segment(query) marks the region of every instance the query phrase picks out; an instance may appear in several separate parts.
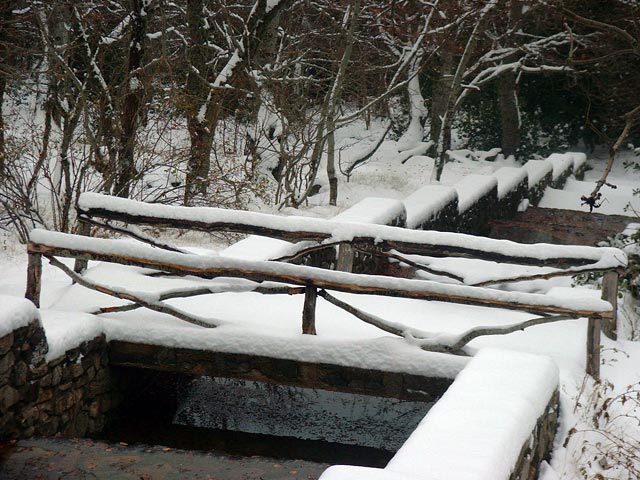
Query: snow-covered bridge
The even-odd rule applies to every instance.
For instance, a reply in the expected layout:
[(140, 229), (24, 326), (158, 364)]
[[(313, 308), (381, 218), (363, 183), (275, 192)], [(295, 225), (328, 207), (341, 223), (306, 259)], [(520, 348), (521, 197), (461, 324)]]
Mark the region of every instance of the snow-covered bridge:
[[(464, 351), (468, 343), (481, 336), (506, 334), (535, 325), (577, 319), (587, 331), (587, 372), (598, 377), (601, 323), (616, 325), (610, 300), (616, 295), (616, 271), (627, 263), (624, 253), (614, 248), (531, 245), (464, 235), (340, 221), (293, 218), (207, 208), (168, 207), (88, 194), (80, 198), (79, 215), (85, 221), (130, 235), (139, 241), (94, 238), (35, 230), (30, 235), (27, 298), (39, 304), (43, 256), (66, 274), (78, 285), (120, 299), (119, 305), (98, 307), (92, 314), (126, 312), (142, 307), (170, 315), (190, 324), (188, 329), (167, 328), (154, 322), (132, 326), (116, 322), (104, 328), (110, 343), (110, 365), (180, 374), (237, 378), (302, 387), (432, 402), (442, 397), (385, 470), (335, 467), (326, 472), (326, 478), (423, 478), (426, 467), (446, 472), (464, 451), (470, 466), (458, 478), (476, 478), (476, 473), (523, 474), (544, 457), (552, 442), (557, 414), (557, 369), (550, 360), (535, 355), (496, 351), (478, 355), (470, 362)], [(303, 297), (300, 336), (283, 335), (268, 325), (250, 329), (215, 313), (215, 297), (203, 315), (177, 307), (176, 300), (226, 292), (257, 295), (272, 298)], [(277, 261), (252, 260), (192, 252), (157, 242), (130, 225), (143, 225), (258, 234), (278, 239), (280, 256)], [(514, 321), (475, 326), (454, 334), (427, 330), (422, 326), (408, 325), (388, 307), (382, 316), (356, 303), (362, 295), (378, 298), (423, 300), (472, 308), (479, 307), (513, 315)], [(304, 265), (307, 254), (343, 247), (402, 264), (404, 278), (330, 270)], [(589, 272), (603, 272), (608, 286), (601, 299), (593, 296), (562, 296), (510, 289), (513, 284)], [(377, 338), (316, 334), (318, 297), (385, 335)], [(90, 260), (115, 265), (110, 278), (102, 278), (95, 267), (83, 272)], [(60, 261), (59, 257), (76, 258), (75, 270)], [(484, 447), (469, 457), (468, 450), (482, 442)], [(509, 455), (494, 456), (508, 443)], [(267, 311), (254, 311), (252, 316), (269, 316)], [(501, 428), (486, 430), (493, 422)]]

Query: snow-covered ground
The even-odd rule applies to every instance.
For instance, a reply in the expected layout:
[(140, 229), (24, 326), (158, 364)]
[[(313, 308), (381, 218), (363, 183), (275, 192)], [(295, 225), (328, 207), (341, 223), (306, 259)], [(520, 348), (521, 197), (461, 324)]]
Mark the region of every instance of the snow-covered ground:
[[(251, 342), (259, 353), (268, 354), (275, 349), (288, 350), (292, 358), (331, 357), (335, 362), (368, 366), (397, 364), (396, 369), (419, 372), (427, 356), (433, 369), (453, 377), (465, 364), (467, 359), (424, 352), (418, 348), (364, 323), (319, 298), (317, 309), (317, 338), (310, 339), (300, 334), (303, 296), (263, 295), (250, 292), (221, 293), (169, 301), (172, 305), (199, 317), (224, 319), (225, 326), (203, 333), (202, 329), (163, 314), (143, 309), (97, 316), (89, 314), (99, 307), (118, 305), (123, 302), (71, 283), (66, 275), (44, 262), (41, 316), (51, 347), (48, 357), (53, 358), (75, 344), (103, 330), (112, 339), (144, 339), (170, 344), (180, 343), (198, 348), (211, 344), (218, 348), (241, 349)], [(608, 401), (604, 410), (592, 411), (592, 405), (604, 403), (604, 398), (590, 403), (587, 397), (616, 397), (640, 381), (640, 342), (604, 340), (603, 369), (604, 386), (595, 386), (585, 378), (586, 319), (537, 326), (510, 335), (477, 338), (466, 349), (472, 355), (486, 346), (550, 356), (559, 365), (561, 386), (561, 426), (550, 465), (544, 467), (543, 480), (590, 478), (600, 471), (608, 478), (629, 479), (629, 468), (609, 467), (612, 461), (594, 461), (593, 457), (603, 458), (601, 436), (621, 433), (623, 438), (640, 440), (640, 410), (634, 401)], [(429, 157), (416, 156), (404, 163), (405, 155), (398, 153), (396, 142), (386, 141), (373, 159), (355, 171), (349, 183), (341, 182), (338, 207), (327, 207), (325, 192), (310, 198), (310, 205), (301, 211), (284, 210), (286, 214), (328, 218), (368, 196), (402, 199), (428, 182), (433, 163)], [(528, 313), (427, 301), (362, 295), (335, 294), (341, 299), (365, 311), (412, 328), (445, 334), (458, 334), (472, 327), (510, 324), (532, 317)], [(195, 278), (153, 278), (142, 276), (144, 269), (92, 263), (87, 274), (93, 280), (149, 293), (170, 288), (212, 284)], [(25, 290), (26, 260), (25, 249), (9, 237), (3, 237), (1, 261), (0, 294), (22, 296)], [(548, 191), (543, 202), (547, 207), (587, 209), (579, 204), (579, 197), (590, 189), (604, 165), (601, 160), (591, 162), (595, 170), (588, 172), (584, 183), (571, 179), (565, 191)], [(604, 192), (605, 201), (599, 212), (623, 213), (624, 201), (640, 182), (640, 173), (624, 171), (619, 161), (608, 181), (619, 186), (614, 193)], [(442, 183), (451, 186), (467, 175), (491, 173), (502, 167), (514, 167), (511, 161), (470, 160), (459, 154), (445, 169)], [(520, 290), (567, 297), (577, 294), (569, 279), (557, 278), (518, 285)], [(213, 254), (225, 247), (200, 235), (180, 242), (193, 251)], [(338, 139), (339, 146), (354, 144), (366, 148), (367, 140), (359, 137), (355, 130), (342, 131)], [(467, 263), (462, 266), (465, 276), (482, 278), (489, 267), (485, 263)], [(595, 426), (593, 413), (601, 414)], [(586, 292), (598, 296), (599, 292)]]

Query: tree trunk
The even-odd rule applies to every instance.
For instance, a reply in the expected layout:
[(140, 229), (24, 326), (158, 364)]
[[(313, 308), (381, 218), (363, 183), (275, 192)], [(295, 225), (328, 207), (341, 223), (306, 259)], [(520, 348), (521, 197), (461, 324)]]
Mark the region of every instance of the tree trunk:
[(144, 94), (144, 89), (141, 69), (146, 35), (146, 18), (148, 13), (145, 9), (146, 0), (131, 0), (132, 7), (131, 37), (129, 46), (128, 67), (128, 77), (121, 118), (122, 129), (118, 149), (118, 155), (116, 179), (113, 192), (118, 196), (129, 197), (131, 184), (137, 174), (134, 160), (136, 134), (140, 123), (140, 116)]
[(516, 74), (513, 72), (507, 72), (500, 77), (497, 81), (498, 100), (499, 106), (501, 126), (501, 146), (502, 152), (505, 156), (516, 155), (517, 149), (520, 143), (520, 134), (521, 128), (517, 94), (516, 87)]
[(341, 97), (347, 66), (349, 64), (355, 41), (355, 34), (358, 27), (358, 19), (360, 11), (360, 0), (351, 0), (349, 6), (350, 10), (349, 19), (349, 26), (346, 33), (346, 46), (330, 91), (327, 113), (327, 123), (326, 121), (328, 135), (327, 172), (330, 190), (330, 205), (336, 205), (338, 193), (338, 182), (335, 171), (335, 139), (334, 134), (335, 128), (335, 116)]
[(430, 140), (434, 143), (430, 150), (430, 155), (435, 156), (440, 138), (443, 120), (447, 111), (448, 99), (450, 95), (453, 65), (453, 55), (450, 50), (445, 45), (439, 56), (440, 64), (436, 78), (433, 84), (431, 108), (430, 115)]
[(214, 94), (207, 83), (209, 71), (207, 64), (207, 35), (203, 0), (188, 0), (186, 12), (190, 43), (187, 55), (190, 68), (188, 72), (186, 84), (186, 101), (185, 110), (188, 130), (190, 137), (190, 148), (185, 187), (185, 204), (190, 204), (194, 196), (206, 193), (207, 183), (210, 167), (210, 157), (213, 137), (212, 133), (213, 122), (207, 122), (207, 118), (211, 119), (211, 113), (206, 111), (214, 106), (210, 96)]
[(6, 155), (5, 136), (4, 117), (2, 113), (2, 107), (4, 103), (4, 95), (6, 87), (6, 79), (4, 75), (0, 73), (0, 181), (6, 174)]
[(13, 9), (17, 8), (17, 2), (14, 0), (5, 0), (0, 3), (0, 37), (4, 39), (0, 44), (0, 181), (7, 174), (6, 170), (7, 166), (6, 156), (5, 133), (5, 127), (2, 109), (7, 82), (13, 62), (11, 47), (8, 38), (7, 27), (10, 23)]
[[(517, 77), (515, 72), (507, 72), (497, 79), (497, 88), (501, 127), (501, 145), (502, 153), (506, 156), (515, 155), (521, 139), (521, 123), (517, 93)], [(511, 33), (517, 31), (522, 17), (522, 0), (511, 0), (509, 8), (509, 21)], [(513, 45), (517, 40), (510, 34), (507, 38), (507, 45)]]

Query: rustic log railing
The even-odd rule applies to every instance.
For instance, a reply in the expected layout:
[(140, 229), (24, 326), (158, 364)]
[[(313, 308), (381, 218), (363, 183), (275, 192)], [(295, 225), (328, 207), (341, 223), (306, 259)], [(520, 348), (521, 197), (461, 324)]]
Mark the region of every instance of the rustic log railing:
[[(530, 326), (574, 318), (588, 317), (587, 372), (595, 377), (599, 376), (600, 322), (611, 325), (615, 317), (611, 306), (616, 294), (615, 270), (625, 264), (625, 254), (615, 249), (546, 246), (543, 253), (541, 247), (438, 232), (414, 232), (392, 227), (375, 227), (325, 222), (315, 229), (316, 238), (309, 238), (311, 229), (302, 233), (293, 229), (302, 219), (290, 219), (290, 226), (280, 217), (269, 216), (262, 224), (243, 222), (215, 221), (216, 209), (204, 209), (199, 220), (200, 229), (217, 229), (262, 233), (263, 226), (272, 235), (281, 235), (304, 242), (304, 249), (310, 249), (309, 242), (333, 243), (341, 236), (352, 237), (353, 230), (362, 229), (356, 237), (339, 241), (359, 249), (373, 246), (375, 251), (392, 255), (395, 260), (412, 262), (402, 256), (406, 251), (435, 254), (440, 246), (448, 255), (497, 259), (514, 263), (555, 265), (565, 268), (548, 273), (516, 277), (514, 281), (591, 271), (607, 271), (604, 301), (592, 298), (564, 299), (545, 295), (509, 292), (484, 287), (349, 273), (272, 261), (256, 262), (184, 253), (179, 249), (158, 244), (134, 231), (134, 236), (154, 246), (35, 230), (30, 236), (27, 297), (38, 306), (41, 280), (41, 257), (45, 257), (79, 284), (113, 296), (131, 301), (131, 305), (104, 308), (95, 313), (121, 311), (143, 306), (204, 327), (214, 327), (220, 322), (195, 316), (163, 302), (170, 298), (216, 293), (213, 289), (203, 287), (149, 298), (142, 294), (91, 282), (54, 257), (74, 258), (81, 265), (90, 260), (138, 266), (178, 275), (193, 275), (206, 279), (232, 277), (248, 279), (256, 283), (242, 290), (270, 294), (305, 294), (301, 332), (315, 335), (315, 307), (318, 296), (386, 332), (409, 338), (426, 350), (459, 353), (468, 342), (480, 335), (504, 334)], [(540, 316), (522, 323), (494, 328), (475, 328), (445, 343), (432, 333), (406, 327), (359, 310), (329, 294), (326, 290), (440, 301), (524, 311)], [(145, 214), (127, 215), (104, 208), (100, 210), (81, 210), (84, 220), (96, 222), (89, 214), (102, 216), (105, 220), (135, 221), (141, 223), (186, 228), (188, 224), (173, 209), (178, 207), (163, 207), (149, 216), (148, 205), (132, 202)], [(386, 253), (381, 244), (393, 249)], [(127, 227), (117, 226), (120, 231), (128, 231)], [(219, 285), (217, 291), (226, 291)], [(233, 212), (240, 216), (246, 212)]]

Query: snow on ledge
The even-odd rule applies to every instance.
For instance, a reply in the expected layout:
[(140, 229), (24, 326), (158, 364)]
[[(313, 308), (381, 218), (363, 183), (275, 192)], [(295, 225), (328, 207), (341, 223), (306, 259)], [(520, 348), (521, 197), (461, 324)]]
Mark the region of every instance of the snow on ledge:
[(494, 176), (486, 175), (471, 174), (464, 177), (454, 185), (458, 195), (458, 210), (460, 214), (467, 210), (481, 198), (497, 186), (497, 180)]
[(248, 260), (253, 260), (264, 261), (271, 260), (288, 255), (292, 249), (292, 243), (284, 240), (256, 235), (251, 235), (246, 238), (234, 243), (220, 252), (220, 256), (232, 258), (242, 258)]
[(399, 200), (390, 198), (370, 197), (366, 197), (351, 207), (345, 210), (332, 218), (333, 221), (385, 225), (389, 225), (398, 219), (405, 217), (405, 205)]
[(522, 168), (527, 171), (529, 181), (528, 183), (529, 189), (533, 188), (539, 184), (542, 180), (548, 173), (553, 172), (553, 165), (546, 160), (529, 160)]
[(570, 154), (564, 154), (554, 153), (548, 157), (547, 161), (551, 163), (553, 167), (553, 180), (555, 181), (569, 169), (573, 167), (574, 163), (574, 157)]
[(550, 358), (531, 354), (493, 349), (486, 349), (479, 352), (459, 375), (451, 386), (429, 412), (409, 438), (383, 470), (344, 466), (331, 467), (321, 476), (321, 480), (376, 480), (386, 478), (393, 480), (484, 480), (488, 479), (505, 480), (510, 476), (523, 446), (530, 438), (537, 421), (543, 414), (558, 385), (559, 379), (558, 368)]
[(528, 175), (527, 171), (523, 168), (513, 167), (502, 167), (493, 173), (497, 180), (498, 186), (498, 198), (501, 199), (517, 188), (519, 184), (527, 179)]
[(45, 333), (49, 349), (45, 357), (46, 362), (50, 362), (60, 357), (70, 350), (79, 346), (84, 342), (92, 340), (103, 333), (103, 326), (102, 319), (96, 316), (89, 314), (65, 311), (44, 310), (42, 313), (42, 323)]
[(190, 325), (176, 325), (154, 324), (152, 328), (141, 328), (141, 322), (132, 322), (130, 318), (109, 317), (103, 321), (108, 341), (118, 340), (144, 344), (160, 345), (168, 347), (215, 351), (219, 352), (245, 354), (313, 363), (324, 363), (343, 366), (441, 378), (455, 378), (469, 361), (468, 357), (457, 356), (422, 350), (419, 346), (410, 344), (403, 338), (388, 336), (366, 339), (338, 338), (334, 336), (272, 333), (267, 331), (253, 332), (242, 326), (227, 324), (211, 329), (204, 329)]
[(15, 330), (28, 325), (33, 322), (41, 320), (38, 310), (32, 302), (23, 298), (5, 295), (0, 295), (0, 304), (2, 307), (0, 310), (0, 337), (7, 335)]
[(579, 170), (586, 162), (587, 161), (587, 157), (585, 153), (581, 152), (568, 152), (565, 154), (571, 156), (573, 160), (573, 164), (574, 172)]
[(457, 198), (457, 193), (455, 189), (451, 187), (443, 185), (437, 185), (427, 185), (417, 190), (403, 200), (406, 210), (407, 218), (406, 222), (407, 228), (413, 229), (428, 220), (433, 218), (442, 208), (453, 201)]

